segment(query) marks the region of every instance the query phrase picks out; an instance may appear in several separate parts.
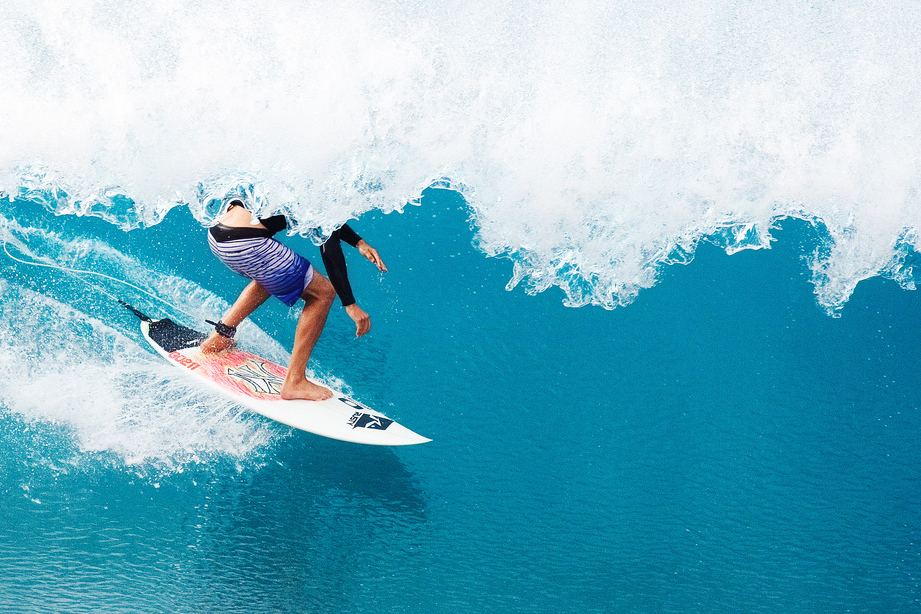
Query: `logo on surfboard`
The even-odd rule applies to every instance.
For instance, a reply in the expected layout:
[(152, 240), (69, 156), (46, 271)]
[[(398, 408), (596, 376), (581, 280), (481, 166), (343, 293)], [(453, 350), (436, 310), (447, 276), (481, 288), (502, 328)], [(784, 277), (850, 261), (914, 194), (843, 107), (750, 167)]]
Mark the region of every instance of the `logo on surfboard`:
[(386, 430), (394, 421), (383, 416), (366, 413), (371, 410), (354, 400), (347, 397), (339, 397), (338, 400), (349, 406), (358, 410), (349, 418), (349, 423), (353, 428), (363, 428), (379, 430)]
[(349, 424), (354, 428), (364, 428), (380, 430), (386, 430), (393, 422), (393, 420), (379, 416), (374, 415), (361, 412), (355, 412), (349, 420)]
[(251, 360), (239, 367), (226, 367), (227, 376), (243, 384), (253, 392), (259, 394), (264, 394), (275, 395), (280, 394), (284, 379), (277, 375), (267, 370), (264, 362), (259, 362)]

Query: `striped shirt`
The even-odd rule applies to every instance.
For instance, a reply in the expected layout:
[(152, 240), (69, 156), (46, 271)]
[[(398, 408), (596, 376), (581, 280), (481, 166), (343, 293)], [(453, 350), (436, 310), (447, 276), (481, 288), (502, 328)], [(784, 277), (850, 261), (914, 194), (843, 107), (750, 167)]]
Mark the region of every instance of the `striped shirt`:
[(294, 305), (312, 279), (314, 270), (309, 261), (274, 239), (267, 237), (245, 238), (219, 242), (210, 231), (208, 237), (209, 246), (213, 254), (233, 271), (258, 283), (270, 293), (289, 306)]

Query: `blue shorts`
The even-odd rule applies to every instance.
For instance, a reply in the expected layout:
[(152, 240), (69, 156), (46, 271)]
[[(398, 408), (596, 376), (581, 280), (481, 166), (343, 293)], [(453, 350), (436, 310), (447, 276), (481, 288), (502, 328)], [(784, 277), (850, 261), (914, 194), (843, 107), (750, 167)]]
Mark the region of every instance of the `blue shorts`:
[(217, 242), (209, 231), (208, 236), (209, 246), (213, 254), (233, 271), (258, 283), (270, 293), (289, 306), (294, 305), (313, 278), (314, 269), (307, 259), (270, 237), (259, 237)]

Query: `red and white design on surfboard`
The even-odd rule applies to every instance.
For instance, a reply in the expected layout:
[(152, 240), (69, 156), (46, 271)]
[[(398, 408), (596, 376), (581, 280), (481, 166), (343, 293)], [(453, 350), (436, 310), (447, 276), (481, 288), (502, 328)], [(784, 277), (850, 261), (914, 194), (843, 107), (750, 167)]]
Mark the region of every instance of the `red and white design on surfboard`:
[(257, 399), (270, 400), (281, 400), (280, 392), (287, 373), (285, 368), (247, 352), (233, 351), (217, 355), (207, 355), (194, 349), (173, 352), (168, 356), (181, 365), (191, 370), (200, 369), (206, 373), (208, 377), (225, 389)]

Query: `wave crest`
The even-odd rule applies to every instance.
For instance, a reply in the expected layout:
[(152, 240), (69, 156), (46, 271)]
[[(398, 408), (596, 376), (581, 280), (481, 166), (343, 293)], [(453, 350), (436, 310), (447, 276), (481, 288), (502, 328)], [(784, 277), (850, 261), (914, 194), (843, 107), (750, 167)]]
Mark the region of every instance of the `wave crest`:
[(559, 285), (572, 305), (622, 306), (655, 281), (659, 266), (686, 261), (702, 239), (716, 242), (730, 251), (768, 246), (771, 226), (787, 216), (823, 225), (830, 247), (811, 262), (819, 303), (834, 314), (863, 278), (883, 274), (911, 288), (913, 275), (900, 252), (919, 248), (921, 164), (915, 32), (921, 28), (921, 7), (881, 1), (852, 5), (830, 2), (579, 3), (575, 5), (453, 2), (280, 1), (256, 11), (249, 2), (180, 2), (149, 9), (127, 1), (78, 0), (66, 11), (49, 2), (13, 1), (6, 6), (0, 48), (0, 107), (9, 110), (1, 127), (0, 190), (44, 203), (56, 213), (100, 216), (126, 229), (158, 223), (170, 208), (182, 204), (207, 226), (229, 194), (244, 194), (260, 214), (288, 212), (304, 236), (320, 228), (320, 235), (371, 209), (398, 211), (445, 177), (465, 195), (478, 227), (478, 243), (487, 255), (507, 255), (517, 262), (511, 285), (523, 283), (533, 292)]

